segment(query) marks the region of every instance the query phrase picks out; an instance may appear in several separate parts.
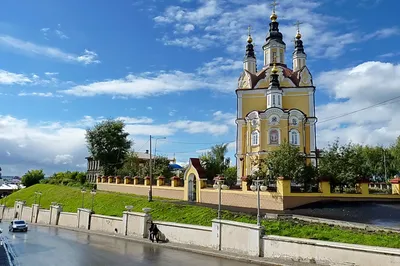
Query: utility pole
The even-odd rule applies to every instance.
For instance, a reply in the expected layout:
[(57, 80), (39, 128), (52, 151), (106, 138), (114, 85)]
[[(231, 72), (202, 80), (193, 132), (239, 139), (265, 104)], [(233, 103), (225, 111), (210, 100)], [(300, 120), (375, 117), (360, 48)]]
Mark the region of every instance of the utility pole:
[(151, 134), (149, 139), (150, 145), (150, 150), (149, 148), (150, 153), (149, 168), (150, 186), (148, 196), (148, 201), (151, 202), (152, 200), (152, 187), (153, 183), (152, 172), (152, 138)]
[(386, 154), (385, 150), (383, 150), (383, 154), (384, 164), (385, 180), (386, 182), (387, 180), (387, 173), (386, 158)]

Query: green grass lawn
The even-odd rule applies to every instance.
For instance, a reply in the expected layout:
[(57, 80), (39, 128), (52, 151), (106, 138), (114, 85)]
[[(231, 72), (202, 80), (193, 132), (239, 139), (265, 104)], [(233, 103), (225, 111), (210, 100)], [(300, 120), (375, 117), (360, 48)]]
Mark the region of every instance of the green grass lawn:
[[(95, 197), (94, 206), (94, 211), (99, 214), (121, 217), (126, 205), (134, 205), (134, 211), (142, 212), (142, 208), (147, 207), (152, 208), (151, 214), (154, 220), (209, 226), (211, 226), (211, 222), (217, 215), (217, 211), (211, 208), (189, 205), (177, 204), (177, 201), (166, 199), (155, 198), (153, 202), (148, 202), (147, 197), (128, 194), (115, 193), (98, 191)], [(302, 238), (375, 246), (400, 248), (400, 234), (381, 232), (369, 232), (357, 229), (351, 229), (321, 224), (315, 224), (297, 221), (290, 221), (265, 220), (261, 223), (265, 228), (266, 234)], [(70, 212), (76, 212), (77, 208), (80, 208), (82, 203), (82, 196), (80, 189), (71, 187), (40, 184), (16, 192), (6, 198), (7, 207), (12, 207), (16, 199), (25, 200), (28, 206), (34, 203), (34, 191), (42, 191), (41, 202), (42, 207), (49, 208), (51, 202), (57, 202), (63, 204), (63, 211)], [(256, 217), (246, 214), (223, 211), (222, 216), (223, 219), (256, 224)], [(91, 196), (89, 192), (85, 192), (85, 208), (91, 208)]]

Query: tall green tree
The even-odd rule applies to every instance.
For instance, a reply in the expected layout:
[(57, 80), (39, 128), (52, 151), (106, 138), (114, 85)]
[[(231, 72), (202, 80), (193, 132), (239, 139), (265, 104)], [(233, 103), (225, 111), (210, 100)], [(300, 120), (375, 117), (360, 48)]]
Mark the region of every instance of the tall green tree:
[(45, 178), (45, 174), (44, 174), (43, 170), (30, 170), (22, 176), (21, 182), (24, 186), (28, 187), (39, 183), (41, 180)]
[(228, 144), (223, 144), (219, 145), (216, 145), (212, 147), (210, 151), (204, 154), (200, 157), (200, 160), (204, 168), (205, 168), (206, 174), (207, 179), (210, 180), (214, 179), (217, 175), (221, 175), (230, 165), (230, 158), (225, 157), (228, 150)]
[(103, 169), (105, 175), (112, 175), (116, 173), (116, 170), (121, 168), (128, 152), (132, 146), (132, 141), (128, 139), (129, 134), (124, 129), (125, 125), (121, 120), (107, 120), (97, 124), (92, 128), (86, 130), (86, 136), (87, 146), (90, 153), (94, 158), (94, 159), (99, 161)]
[[(394, 173), (391, 174), (399, 174), (400, 172), (400, 135), (396, 140), (396, 142), (390, 147), (389, 152), (393, 159), (391, 166), (391, 168)], [(393, 176), (394, 175), (390, 176), (393, 177)]]
[(353, 187), (361, 179), (369, 179), (372, 175), (372, 167), (368, 164), (362, 147), (351, 143), (340, 145), (338, 140), (324, 149), (323, 156), (319, 161), (319, 175), (330, 178), (332, 188), (339, 187), (340, 192), (343, 192), (345, 186)]
[(298, 147), (292, 145), (287, 142), (283, 142), (277, 150), (272, 151), (265, 159), (269, 169), (273, 171), (274, 177), (282, 177), (294, 180), (298, 178), (300, 173), (303, 169), (305, 165), (306, 161), (305, 157), (300, 151)]

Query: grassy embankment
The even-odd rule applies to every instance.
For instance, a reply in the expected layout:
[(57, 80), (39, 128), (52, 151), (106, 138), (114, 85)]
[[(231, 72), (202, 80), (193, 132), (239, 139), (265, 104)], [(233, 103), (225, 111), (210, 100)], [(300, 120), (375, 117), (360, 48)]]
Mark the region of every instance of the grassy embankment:
[[(146, 197), (127, 194), (115, 193), (98, 191), (95, 197), (94, 209), (96, 213), (106, 215), (121, 217), (126, 205), (134, 205), (134, 211), (141, 212), (143, 207), (148, 207), (152, 208), (152, 215), (154, 220), (209, 226), (211, 225), (211, 220), (217, 217), (217, 211), (211, 208), (178, 204), (174, 200), (162, 199), (154, 199), (154, 201), (149, 203)], [(287, 221), (265, 220), (261, 223), (265, 228), (266, 234), (271, 235), (287, 236), (301, 238), (314, 239), (346, 243), (385, 247), (400, 248), (400, 234), (383, 232), (369, 232), (361, 230), (343, 228), (320, 224), (314, 224), (296, 221)], [(40, 184), (19, 191), (7, 197), (7, 206), (12, 207), (16, 199), (25, 200), (28, 206), (34, 203), (34, 191), (42, 191), (41, 202), (42, 207), (49, 208), (50, 202), (57, 202), (63, 204), (63, 210), (69, 212), (76, 212), (77, 208), (81, 207), (82, 201), (82, 195), (79, 189), (65, 186), (47, 185)], [(256, 217), (246, 214), (225, 211), (221, 214), (223, 219), (256, 224)], [(85, 208), (91, 208), (91, 195), (87, 192), (85, 195)]]

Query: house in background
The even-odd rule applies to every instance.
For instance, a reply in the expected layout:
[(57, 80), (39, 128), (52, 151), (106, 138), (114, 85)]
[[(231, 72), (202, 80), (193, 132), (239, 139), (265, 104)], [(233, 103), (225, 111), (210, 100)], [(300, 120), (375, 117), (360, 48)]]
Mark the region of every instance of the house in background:
[[(99, 161), (94, 159), (94, 158), (90, 156), (85, 158), (87, 161), (87, 171), (86, 180), (91, 183), (96, 183), (97, 177), (103, 175), (102, 168)], [(139, 164), (143, 164), (150, 160), (150, 155), (148, 150), (145, 151), (147, 152), (136, 152), (137, 155), (139, 160)], [(174, 157), (173, 159), (169, 158), (170, 163), (172, 164), (176, 164), (176, 160)]]

